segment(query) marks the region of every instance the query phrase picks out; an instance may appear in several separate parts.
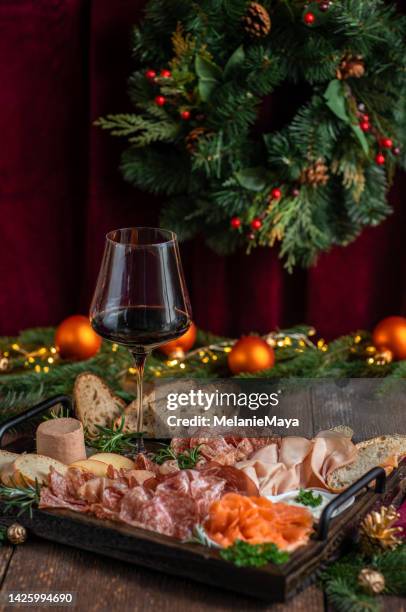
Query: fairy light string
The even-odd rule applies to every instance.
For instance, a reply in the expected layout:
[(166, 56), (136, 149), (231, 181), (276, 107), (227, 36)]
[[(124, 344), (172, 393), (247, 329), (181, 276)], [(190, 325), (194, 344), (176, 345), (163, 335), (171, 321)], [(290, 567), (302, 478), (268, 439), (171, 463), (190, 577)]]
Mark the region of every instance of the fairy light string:
[[(155, 359), (151, 365), (147, 365), (147, 369), (152, 376), (157, 377), (173, 374), (193, 373), (193, 367), (213, 366), (230, 352), (237, 340), (225, 340), (196, 348), (186, 353), (180, 351), (162, 361)], [(30, 371), (40, 374), (46, 374), (54, 367), (64, 362), (60, 355), (57, 347), (53, 345), (44, 345), (34, 348), (25, 346), (19, 342), (9, 342), (0, 353), (0, 373), (9, 373), (17, 370)], [(323, 338), (316, 339), (317, 333), (316, 329), (312, 327), (303, 332), (299, 331), (274, 331), (261, 336), (282, 358), (283, 352), (289, 350), (295, 353), (302, 353), (308, 350), (325, 352), (328, 360), (330, 346)], [(389, 350), (380, 352), (369, 342), (368, 338), (356, 332), (352, 337), (350, 346), (345, 348), (354, 358), (363, 360), (368, 366), (380, 368), (392, 362), (392, 356)], [(134, 367), (130, 366), (122, 373), (133, 376), (136, 372)], [(120, 348), (118, 344), (112, 342), (110, 351), (115, 354)]]

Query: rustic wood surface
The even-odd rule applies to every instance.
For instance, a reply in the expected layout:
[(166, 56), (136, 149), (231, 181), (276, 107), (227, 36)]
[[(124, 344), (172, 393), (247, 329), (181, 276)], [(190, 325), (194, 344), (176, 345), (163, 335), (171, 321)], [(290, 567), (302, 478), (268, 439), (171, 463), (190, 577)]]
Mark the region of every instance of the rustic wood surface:
[[(309, 587), (285, 605), (280, 604), (270, 605), (220, 589), (129, 564), (72, 548), (31, 537), (24, 545), (14, 547), (7, 545), (0, 549), (0, 581), (1, 585), (0, 610), (10, 612), (18, 606), (6, 605), (6, 595), (11, 591), (38, 592), (44, 591), (77, 592), (77, 597), (74, 609), (88, 612), (122, 612), (133, 611), (188, 612), (192, 609), (203, 612), (243, 611), (302, 612), (326, 612), (330, 610), (323, 594), (316, 586)], [(406, 419), (403, 405), (400, 401), (397, 407), (385, 410), (385, 428), (378, 428), (380, 419), (368, 418), (365, 414), (349, 415), (345, 406), (335, 401), (334, 393), (330, 392), (323, 403), (320, 397), (308, 396), (306, 401), (301, 403), (301, 411), (305, 407), (312, 416), (313, 433), (325, 427), (351, 422), (356, 432), (357, 439), (365, 439), (384, 432), (406, 433)], [(381, 601), (386, 612), (406, 612), (406, 599), (385, 596)], [(70, 608), (52, 606), (51, 610), (66, 610)]]

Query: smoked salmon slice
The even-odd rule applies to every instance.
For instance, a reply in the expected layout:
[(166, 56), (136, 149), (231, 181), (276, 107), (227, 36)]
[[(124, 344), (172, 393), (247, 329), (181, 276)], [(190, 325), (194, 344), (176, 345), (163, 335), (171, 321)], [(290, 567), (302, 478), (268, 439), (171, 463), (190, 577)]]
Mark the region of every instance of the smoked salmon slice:
[(227, 493), (219, 500), (212, 503), (209, 509), (209, 514), (204, 526), (209, 537), (223, 547), (231, 546), (237, 539), (253, 544), (259, 544), (269, 542), (276, 544), (282, 550), (291, 551), (300, 546), (307, 543), (313, 527), (313, 518), (308, 509), (286, 504), (282, 502), (274, 503), (262, 497), (252, 497), (244, 496), (234, 493)]

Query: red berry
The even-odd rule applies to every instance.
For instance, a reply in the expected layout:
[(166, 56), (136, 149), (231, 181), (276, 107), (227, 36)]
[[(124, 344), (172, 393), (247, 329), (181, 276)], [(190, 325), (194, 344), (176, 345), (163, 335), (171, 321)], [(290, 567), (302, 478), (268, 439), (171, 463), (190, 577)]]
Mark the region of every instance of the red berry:
[(258, 218), (254, 218), (251, 222), (251, 228), (254, 230), (258, 230), (261, 228), (262, 224), (261, 220)]
[(275, 189), (272, 189), (271, 194), (272, 199), (280, 199), (282, 195), (282, 193), (281, 189), (277, 188), (273, 188)]
[(156, 72), (154, 70), (150, 69), (145, 72), (145, 77), (149, 80), (154, 80), (156, 76)]
[(315, 21), (315, 14), (310, 11), (305, 13), (303, 19), (305, 24), (308, 25), (312, 25)]
[(161, 70), (160, 75), (163, 78), (171, 78), (171, 76), (172, 76), (170, 71), (166, 69), (162, 69), (164, 70)]
[(291, 193), (293, 197), (297, 198), (300, 194), (300, 189), (296, 188), (293, 188)]
[(386, 160), (384, 155), (381, 152), (376, 155), (375, 160), (378, 165), (382, 165), (386, 163), (385, 162)]
[(363, 121), (360, 123), (360, 127), (363, 132), (367, 132), (369, 131), (371, 126), (370, 126), (369, 122), (365, 121)]
[(393, 147), (393, 141), (389, 138), (381, 138), (380, 141), (380, 146), (384, 147), (382, 148), (387, 148), (389, 149)]
[(401, 152), (401, 151), (400, 147), (394, 147), (392, 151), (395, 156), (399, 156)]
[(325, 12), (329, 9), (330, 5), (330, 3), (328, 2), (321, 2), (319, 6), (320, 11)]
[(368, 114), (363, 114), (362, 117), (362, 121), (367, 122), (371, 121), (370, 120), (370, 118)]
[(237, 229), (241, 226), (241, 222), (240, 218), (236, 217), (233, 217), (230, 222), (230, 224), (233, 229)]
[(251, 233), (248, 233), (247, 238), (252, 241), (253, 240), (255, 239), (255, 234), (253, 232), (249, 232)]
[(189, 110), (185, 110), (180, 113), (182, 119), (185, 120), (189, 120), (191, 116), (191, 114)]
[(164, 96), (160, 95), (159, 95), (155, 97), (155, 103), (159, 106), (164, 106), (166, 102), (166, 98)]

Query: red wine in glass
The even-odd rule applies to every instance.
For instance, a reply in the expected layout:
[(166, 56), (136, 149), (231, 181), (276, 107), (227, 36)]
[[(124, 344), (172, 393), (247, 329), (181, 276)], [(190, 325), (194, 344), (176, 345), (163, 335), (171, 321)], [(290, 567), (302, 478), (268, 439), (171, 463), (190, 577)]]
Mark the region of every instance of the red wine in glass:
[(171, 231), (152, 228), (125, 228), (110, 232), (106, 237), (104, 254), (90, 311), (91, 324), (95, 331), (104, 338), (118, 344), (126, 346), (134, 356), (137, 379), (137, 432), (139, 439), (138, 451), (144, 450), (143, 442), (141, 437), (143, 424), (142, 385), (146, 356), (155, 348), (184, 334), (191, 324), (191, 307), (184, 280), (176, 235)]

